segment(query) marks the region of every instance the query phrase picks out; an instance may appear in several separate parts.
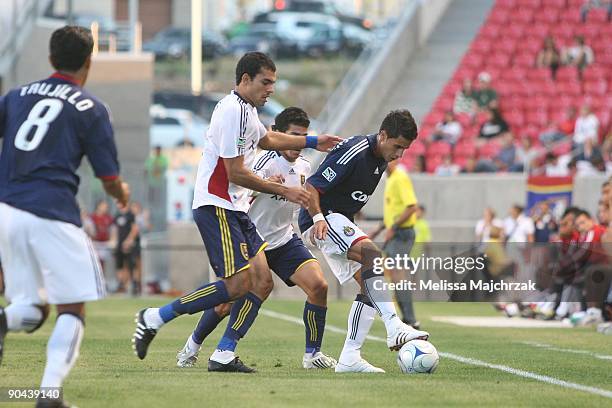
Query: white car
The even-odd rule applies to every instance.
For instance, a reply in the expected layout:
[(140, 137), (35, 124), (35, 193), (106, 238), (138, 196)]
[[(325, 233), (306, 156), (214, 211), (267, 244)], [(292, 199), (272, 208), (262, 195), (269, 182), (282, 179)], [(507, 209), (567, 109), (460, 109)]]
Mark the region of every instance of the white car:
[(203, 147), (205, 134), (210, 124), (199, 116), (188, 110), (166, 108), (160, 105), (152, 105), (150, 109), (151, 124), (150, 131), (150, 147), (159, 146), (163, 148), (173, 148), (181, 145), (188, 144), (198, 147)]

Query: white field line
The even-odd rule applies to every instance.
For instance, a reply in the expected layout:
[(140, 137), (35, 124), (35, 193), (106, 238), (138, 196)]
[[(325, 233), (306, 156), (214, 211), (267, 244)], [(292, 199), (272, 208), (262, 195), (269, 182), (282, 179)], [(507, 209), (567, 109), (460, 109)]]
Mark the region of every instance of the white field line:
[(583, 350), (571, 349), (561, 348), (548, 344), (529, 341), (518, 342), (521, 344), (532, 346), (532, 347), (541, 348), (546, 350), (577, 354), (586, 355), (599, 359), (603, 360), (612, 361), (612, 355), (599, 354), (591, 351)]
[[(518, 369), (503, 365), (488, 363), (484, 361), (465, 357), (451, 353), (443, 352), (439, 352), (440, 356), (469, 365), (484, 367), (501, 371), (521, 377), (531, 379), (545, 383), (559, 386), (601, 396), (612, 399), (612, 391), (562, 380), (552, 377), (538, 374)], [(272, 311), (265, 309), (261, 309), (258, 313), (274, 318), (294, 323), (303, 326), (303, 320), (289, 315)], [(346, 330), (340, 328), (332, 325), (326, 324), (325, 331), (346, 335)], [(368, 335), (367, 339), (386, 343), (386, 340), (380, 337)]]

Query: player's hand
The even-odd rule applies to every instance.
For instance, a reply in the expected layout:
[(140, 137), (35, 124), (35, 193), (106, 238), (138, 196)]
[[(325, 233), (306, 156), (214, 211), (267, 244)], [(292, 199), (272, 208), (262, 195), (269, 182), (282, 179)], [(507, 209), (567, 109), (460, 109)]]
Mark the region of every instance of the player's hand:
[(337, 136), (324, 134), (317, 137), (317, 146), (316, 148), (318, 151), (327, 152), (334, 148), (337, 144), (344, 140)]
[(296, 203), (305, 208), (307, 208), (309, 204), (310, 197), (310, 193), (302, 187), (298, 187), (296, 188), (288, 188), (284, 196), (289, 201)]
[(285, 180), (282, 176), (283, 175), (275, 175), (271, 176), (267, 179), (268, 181), (277, 183), (282, 184), (286, 181)]
[(311, 232), (310, 239), (312, 244), (316, 246), (315, 238), (319, 240), (324, 240), (326, 237), (328, 230), (328, 226), (326, 222), (326, 221), (321, 220), (323, 221), (319, 221), (315, 222), (314, 227)]

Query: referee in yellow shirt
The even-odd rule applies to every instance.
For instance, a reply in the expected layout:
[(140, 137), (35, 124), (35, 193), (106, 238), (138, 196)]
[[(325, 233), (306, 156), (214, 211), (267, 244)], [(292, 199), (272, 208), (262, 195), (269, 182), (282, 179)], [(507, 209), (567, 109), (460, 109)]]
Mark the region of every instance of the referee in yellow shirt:
[[(406, 170), (395, 162), (389, 163), (387, 168), (388, 176), (385, 188), (384, 199), (384, 215), (385, 241), (383, 249), (387, 257), (392, 257), (409, 255), (415, 241), (415, 232), (414, 228), (417, 218), (418, 203), (411, 180)], [(412, 303), (412, 297), (410, 291), (396, 291), (395, 296), (402, 314), (402, 321), (418, 329), (419, 323), (416, 319)], [(408, 277), (406, 271), (392, 270), (390, 273), (392, 281), (397, 282)]]

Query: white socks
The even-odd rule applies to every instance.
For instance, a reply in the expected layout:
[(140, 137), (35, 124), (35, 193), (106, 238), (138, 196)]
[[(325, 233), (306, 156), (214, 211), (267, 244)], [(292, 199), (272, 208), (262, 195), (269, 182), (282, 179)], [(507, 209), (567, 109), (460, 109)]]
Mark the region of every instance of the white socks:
[(62, 314), (58, 316), (55, 327), (48, 342), (47, 349), (47, 361), (41, 385), (41, 387), (61, 387), (64, 379), (72, 368), (79, 354), (80, 346), (84, 331), (84, 327), (82, 321), (74, 315), (66, 314)]
[(147, 327), (157, 330), (161, 327), (164, 323), (159, 313), (159, 308), (149, 308), (145, 310), (143, 318)]
[(31, 331), (39, 324), (43, 318), (43, 313), (39, 308), (32, 305), (25, 305), (11, 304), (5, 308), (5, 312), (7, 320), (8, 331)]
[(187, 341), (186, 346), (190, 351), (192, 351), (196, 352), (200, 350), (201, 346), (202, 345), (197, 343), (193, 340), (193, 336), (191, 335), (190, 335)]
[(390, 291), (386, 290), (378, 290), (374, 289), (374, 282), (378, 280), (383, 280), (385, 279), (381, 276), (373, 278), (370, 278), (363, 281), (363, 285), (367, 294), (369, 299), (372, 303), (380, 315), (385, 325), (388, 336), (389, 335), (395, 332), (396, 328), (402, 324), (401, 320), (398, 316), (396, 310)]
[(348, 317), (348, 330), (343, 349), (339, 358), (339, 363), (347, 365), (351, 365), (360, 360), (361, 358), (360, 350), (371, 328), (377, 313), (376, 309), (360, 301), (355, 300), (352, 305)]
[(234, 360), (235, 356), (235, 355), (234, 351), (228, 350), (222, 350), (216, 349), (213, 353), (210, 358), (210, 360), (215, 361), (222, 364), (227, 364)]

